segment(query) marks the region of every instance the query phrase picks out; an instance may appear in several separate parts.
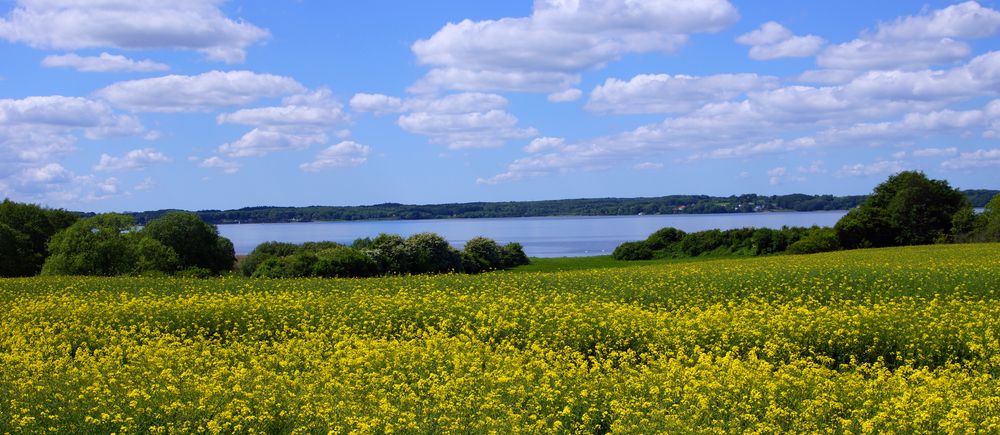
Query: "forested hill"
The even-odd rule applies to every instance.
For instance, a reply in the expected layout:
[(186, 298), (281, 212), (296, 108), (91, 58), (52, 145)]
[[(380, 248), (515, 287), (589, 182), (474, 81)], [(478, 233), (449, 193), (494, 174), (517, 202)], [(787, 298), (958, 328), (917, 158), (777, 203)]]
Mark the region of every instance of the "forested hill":
[[(795, 194), (767, 196), (751, 194), (737, 196), (717, 197), (702, 195), (678, 195), (644, 198), (604, 198), (503, 202), (484, 202), (425, 205), (411, 205), (392, 203), (362, 206), (250, 207), (233, 210), (204, 210), (196, 212), (208, 223), (262, 223), (316, 221), (351, 221), (362, 220), (472, 218), (563, 216), (599, 216), (648, 214), (721, 213), (782, 211), (846, 210), (854, 207), (865, 199), (864, 195), (844, 196)], [(974, 207), (982, 207), (999, 190), (965, 190)], [(131, 213), (140, 224), (153, 220), (173, 209)]]

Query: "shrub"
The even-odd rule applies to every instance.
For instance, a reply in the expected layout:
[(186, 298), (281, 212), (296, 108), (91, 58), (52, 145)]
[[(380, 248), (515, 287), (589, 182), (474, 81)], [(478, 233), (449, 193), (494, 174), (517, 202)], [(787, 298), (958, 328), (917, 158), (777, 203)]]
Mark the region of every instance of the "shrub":
[(136, 269), (137, 260), (136, 237), (131, 232), (134, 228), (134, 221), (132, 217), (118, 214), (104, 214), (78, 221), (52, 237), (49, 246), (50, 256), (43, 265), (42, 273), (48, 275), (102, 275), (107, 276), (133, 273)]
[(311, 275), (322, 277), (368, 277), (378, 275), (379, 271), (377, 263), (370, 257), (361, 251), (351, 248), (342, 246), (321, 251), (317, 255), (317, 260), (312, 268)]
[(464, 253), (479, 265), (478, 270), (481, 271), (504, 268), (501, 257), (501, 248), (494, 240), (483, 237), (476, 237), (469, 240), (465, 245), (463, 249)]
[(651, 234), (645, 241), (647, 247), (651, 250), (655, 251), (667, 249), (681, 240), (686, 234), (684, 231), (670, 227), (665, 227)]
[(240, 270), (244, 276), (252, 276), (261, 263), (272, 258), (283, 257), (295, 254), (299, 250), (299, 246), (294, 244), (274, 241), (270, 241), (259, 245), (240, 262)]
[(197, 214), (189, 212), (171, 212), (147, 224), (141, 231), (144, 236), (154, 239), (175, 251), (179, 258), (181, 268), (195, 267), (208, 269), (216, 273), (232, 269), (235, 258), (233, 247), (229, 240), (219, 236), (215, 226), (205, 223)]
[(445, 239), (439, 235), (432, 233), (418, 233), (407, 238), (404, 246), (412, 262), (411, 270), (407, 273), (419, 274), (424, 273), (441, 273), (461, 271), (462, 264), (460, 252), (451, 247)]
[(638, 241), (636, 242), (626, 242), (618, 246), (613, 252), (613, 257), (617, 260), (631, 261), (638, 260), (647, 260), (653, 258), (653, 251), (649, 248), (645, 242)]
[(811, 230), (802, 238), (788, 246), (786, 252), (790, 254), (805, 254), (834, 251), (840, 249), (839, 242), (836, 231), (831, 228), (817, 228)]
[(522, 265), (530, 264), (530, 260), (523, 250), (523, 246), (519, 243), (511, 242), (503, 246), (500, 253), (501, 261), (501, 268), (510, 268)]

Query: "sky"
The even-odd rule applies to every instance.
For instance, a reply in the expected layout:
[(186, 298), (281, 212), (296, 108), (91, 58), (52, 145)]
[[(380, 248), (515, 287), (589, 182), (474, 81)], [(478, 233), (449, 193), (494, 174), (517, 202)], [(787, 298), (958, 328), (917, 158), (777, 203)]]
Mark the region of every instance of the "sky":
[(393, 202), (414, 204), (690, 194), (864, 194), (896, 171), (919, 170), (959, 188), (1000, 188), (1000, 6), (996, 2), (651, 0), (424, 1), (0, 0), (0, 197), (79, 211), (204, 210), (253, 206), (360, 205)]

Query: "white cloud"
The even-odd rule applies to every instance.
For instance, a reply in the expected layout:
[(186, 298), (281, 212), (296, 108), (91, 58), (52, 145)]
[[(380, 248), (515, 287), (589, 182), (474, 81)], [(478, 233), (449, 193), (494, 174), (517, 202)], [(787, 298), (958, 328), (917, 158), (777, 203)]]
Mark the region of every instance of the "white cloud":
[(79, 136), (95, 139), (142, 134), (143, 128), (136, 118), (126, 115), (116, 114), (106, 103), (79, 97), (53, 96), (34, 96), (21, 99), (0, 99), (0, 160), (17, 168), (36, 166), (73, 151)]
[(648, 162), (643, 162), (637, 164), (633, 166), (634, 169), (639, 170), (657, 170), (662, 169), (666, 166), (662, 163)]
[(534, 139), (526, 146), (522, 149), (528, 153), (536, 153), (545, 151), (558, 150), (562, 149), (565, 145), (565, 138), (549, 137), (540, 137)]
[(943, 9), (934, 11), (927, 15), (902, 17), (890, 23), (881, 23), (874, 38), (895, 40), (937, 38), (956, 38), (971, 39), (989, 37), (996, 33), (1000, 25), (1000, 12), (995, 10), (983, 7), (975, 1), (969, 1), (949, 6)]
[(628, 81), (610, 78), (593, 90), (585, 107), (590, 111), (635, 114), (640, 113), (667, 113), (691, 111), (709, 102), (728, 100), (744, 94), (749, 91), (777, 88), (778, 78), (769, 76), (759, 76), (755, 74), (724, 74), (695, 77), (697, 76), (658, 74), (654, 75), (642, 74), (634, 77)]
[(967, 57), (971, 54), (971, 49), (966, 43), (950, 39), (926, 41), (876, 41), (857, 39), (850, 42), (829, 47), (817, 57), (817, 64), (824, 68), (864, 70), (901, 68), (906, 69), (920, 68), (932, 65), (949, 64)]
[(584, 70), (601, 67), (627, 53), (672, 52), (686, 42), (688, 33), (719, 31), (739, 19), (736, 10), (727, 0), (712, 0), (693, 2), (674, 0), (651, 2), (620, 0), (607, 1), (585, 0), (578, 1), (540, 0), (535, 2), (532, 15), (528, 17), (478, 21), (467, 20), (447, 24), (428, 39), (415, 42), (411, 48), (421, 64), (432, 65), (433, 69), (421, 80), (411, 88), (411, 92), (432, 92), (438, 89), (471, 90), (503, 90), (541, 92), (554, 92), (566, 89), (579, 81), (579, 74)]
[(279, 127), (284, 126), (309, 127), (319, 127), (323, 128), (347, 122), (348, 118), (343, 109), (343, 105), (334, 99), (329, 89), (323, 88), (316, 91), (302, 95), (295, 95), (284, 98), (282, 106), (244, 109), (235, 112), (218, 115), (217, 122), (259, 126)]
[(58, 184), (65, 183), (71, 180), (73, 176), (72, 172), (66, 169), (61, 165), (57, 163), (49, 163), (42, 166), (25, 168), (18, 173), (15, 177), (17, 180), (25, 184)]
[(323, 88), (316, 91), (284, 98), (281, 106), (244, 109), (232, 113), (220, 114), (217, 118), (218, 123), (230, 123), (254, 126), (252, 130), (236, 141), (224, 144), (219, 147), (220, 153), (233, 157), (261, 156), (277, 151), (304, 149), (312, 145), (327, 143), (329, 130), (348, 121), (343, 105), (335, 99), (329, 89)]
[(908, 166), (904, 162), (897, 160), (885, 160), (876, 162), (869, 164), (864, 164), (860, 163), (852, 165), (845, 165), (835, 174), (839, 176), (860, 176), (887, 175), (896, 173), (907, 170)]
[(54, 55), (46, 56), (42, 61), (42, 65), (48, 67), (70, 67), (82, 72), (139, 72), (162, 71), (169, 69), (167, 65), (155, 62), (148, 59), (138, 61), (119, 55), (112, 55), (103, 51), (99, 56), (81, 56), (74, 53), (62, 55)]
[(582, 95), (582, 91), (579, 89), (573, 88), (562, 91), (551, 93), (547, 96), (547, 100), (551, 102), (570, 102), (578, 100)]
[(750, 58), (757, 60), (767, 60), (788, 57), (804, 57), (816, 54), (825, 42), (822, 38), (814, 35), (796, 36), (789, 30), (777, 22), (771, 21), (764, 23), (760, 28), (735, 38), (738, 43), (751, 46), (749, 53)]
[(141, 191), (153, 189), (156, 185), (155, 181), (150, 177), (146, 177), (143, 181), (137, 184), (132, 189), (136, 191)]
[(6, 19), (0, 18), (0, 37), (11, 42), (21, 42), (35, 48), (56, 49), (116, 48), (134, 50), (159, 49), (186, 49), (200, 52), (210, 59), (230, 63), (243, 61), (249, 46), (270, 36), (268, 31), (242, 21), (235, 21), (225, 16), (219, 7), (223, 0), (111, 0), (91, 1), (69, 0), (18, 0), (17, 5)]
[(219, 169), (228, 174), (233, 174), (239, 171), (242, 165), (236, 162), (225, 160), (217, 156), (213, 156), (202, 161), (199, 165), (200, 167), (205, 168)]
[(914, 157), (942, 157), (953, 156), (958, 154), (958, 149), (955, 147), (950, 147), (946, 148), (926, 148), (914, 150), (912, 153)]
[(795, 80), (801, 82), (825, 84), (832, 84), (834, 85), (847, 83), (857, 77), (860, 73), (853, 70), (846, 70), (826, 69), (824, 70), (808, 70), (799, 75)]
[(837, 69), (916, 69), (934, 65), (949, 64), (971, 55), (971, 47), (960, 39), (972, 39), (992, 36), (1000, 26), (1000, 13), (971, 1), (936, 10), (925, 15), (901, 17), (891, 23), (880, 23), (876, 32), (865, 32), (858, 39), (829, 47), (817, 57), (817, 62), (821, 67)]
[(379, 94), (357, 93), (351, 99), (349, 104), (352, 109), (356, 111), (367, 112), (372, 112), (376, 114), (383, 114), (399, 112), (403, 110), (403, 104), (400, 98)]
[(962, 152), (959, 157), (942, 162), (941, 166), (945, 168), (954, 170), (975, 168), (1000, 167), (1000, 148), (996, 148), (987, 150), (981, 149), (971, 152)]
[(788, 170), (784, 167), (775, 167), (767, 171), (767, 175), (769, 178), (769, 184), (774, 185), (780, 184), (782, 182), (782, 178), (786, 176)]
[(312, 162), (304, 163), (300, 165), (300, 169), (307, 172), (317, 172), (328, 168), (357, 166), (366, 162), (370, 151), (370, 147), (351, 141), (344, 141), (320, 151)]
[(263, 156), (272, 152), (304, 149), (310, 146), (327, 142), (328, 137), (324, 132), (310, 131), (301, 132), (291, 131), (285, 131), (281, 129), (255, 128), (237, 140), (220, 145), (219, 152), (231, 157)]
[(292, 78), (267, 74), (260, 74), (248, 71), (213, 71), (193, 76), (181, 75), (170, 75), (161, 77), (119, 82), (99, 90), (94, 94), (117, 106), (140, 112), (172, 112), (205, 111), (227, 106), (245, 105), (261, 98), (305, 92), (305, 88)]
[(97, 171), (112, 171), (141, 170), (153, 164), (170, 162), (170, 160), (166, 155), (152, 148), (146, 148), (132, 150), (120, 157), (115, 157), (102, 153), (98, 164), (92, 168)]
[(435, 98), (423, 97), (410, 98), (405, 100), (378, 94), (357, 94), (352, 100), (352, 107), (375, 112), (387, 113), (391, 111), (404, 112), (397, 120), (397, 124), (405, 131), (430, 137), (430, 142), (445, 145), (452, 149), (501, 147), (507, 140), (525, 138), (537, 135), (537, 131), (532, 128), (520, 128), (516, 117), (505, 110), (508, 100), (500, 95), (474, 92), (464, 92)]

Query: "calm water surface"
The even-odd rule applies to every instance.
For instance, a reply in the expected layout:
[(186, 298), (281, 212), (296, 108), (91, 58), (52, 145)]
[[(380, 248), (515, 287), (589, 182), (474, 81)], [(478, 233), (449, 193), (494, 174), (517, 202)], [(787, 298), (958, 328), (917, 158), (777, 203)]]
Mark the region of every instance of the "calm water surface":
[(218, 225), (220, 233), (234, 242), (237, 254), (247, 254), (260, 243), (270, 241), (297, 243), (327, 240), (347, 244), (358, 238), (373, 237), (381, 233), (397, 234), (407, 236), (422, 232), (435, 232), (446, 238), (453, 246), (460, 247), (468, 240), (477, 236), (489, 237), (500, 243), (520, 242), (529, 256), (546, 257), (608, 255), (622, 242), (644, 239), (653, 232), (664, 227), (674, 227), (688, 232), (712, 229), (728, 229), (745, 227), (778, 228), (785, 226), (833, 226), (847, 211), (822, 211), (818, 212), (780, 212), (724, 214), (703, 214), (590, 217), (548, 217), (469, 219), (410, 220), (249, 224), (232, 224)]

